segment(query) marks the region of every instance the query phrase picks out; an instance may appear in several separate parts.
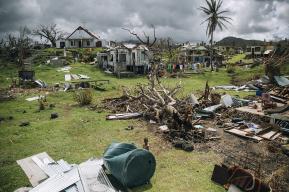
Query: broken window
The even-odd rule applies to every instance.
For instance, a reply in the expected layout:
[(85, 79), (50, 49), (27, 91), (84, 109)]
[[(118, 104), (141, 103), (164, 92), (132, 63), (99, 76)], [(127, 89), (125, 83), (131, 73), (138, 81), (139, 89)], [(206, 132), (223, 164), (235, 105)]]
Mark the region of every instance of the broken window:
[(86, 43), (87, 43), (87, 46), (90, 46), (90, 41), (88, 39)]
[(126, 62), (126, 54), (119, 54), (119, 62)]
[(96, 45), (94, 46), (98, 47), (102, 47), (102, 43), (103, 42), (99, 41), (95, 43)]
[(110, 61), (113, 62), (113, 54), (111, 54), (110, 57)]
[(72, 41), (70, 41), (71, 46), (74, 46), (74, 42)]
[(143, 50), (141, 53), (141, 60), (145, 60), (145, 52)]
[(255, 51), (258, 52), (262, 51), (261, 50), (261, 47), (255, 47)]

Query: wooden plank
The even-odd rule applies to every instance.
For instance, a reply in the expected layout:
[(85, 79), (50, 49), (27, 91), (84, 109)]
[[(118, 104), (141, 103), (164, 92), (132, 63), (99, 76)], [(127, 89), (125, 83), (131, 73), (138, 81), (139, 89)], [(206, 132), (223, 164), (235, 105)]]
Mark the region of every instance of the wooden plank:
[(262, 138), (257, 136), (248, 136), (248, 133), (245, 132), (234, 128), (233, 129), (227, 130), (224, 131), (241, 137), (254, 140), (258, 142), (262, 140)]
[[(237, 111), (249, 113), (256, 115), (262, 116), (266, 116), (263, 111), (259, 111), (256, 109), (251, 108), (247, 106), (242, 107), (236, 108)], [(258, 109), (261, 109), (261, 104), (259, 103), (257, 103)]]
[(260, 136), (261, 137), (265, 139), (271, 140), (269, 139), (276, 134), (276, 131), (270, 131)]
[(271, 139), (272, 140), (274, 140), (278, 138), (282, 133), (278, 133), (274, 135)]

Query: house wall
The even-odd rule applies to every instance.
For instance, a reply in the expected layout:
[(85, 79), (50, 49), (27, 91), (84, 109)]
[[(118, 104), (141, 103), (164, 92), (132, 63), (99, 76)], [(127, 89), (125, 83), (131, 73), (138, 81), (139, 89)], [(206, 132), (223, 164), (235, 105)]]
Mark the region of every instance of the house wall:
[(245, 55), (248, 57), (253, 57), (253, 52), (254, 54), (254, 56), (259, 57), (261, 57), (264, 51), (264, 47), (262, 46), (249, 46), (251, 47), (247, 47), (246, 50)]
[(56, 43), (56, 48), (62, 48), (61, 45), (63, 42), (65, 45), (65, 40), (57, 40)]
[[(67, 39), (65, 43), (67, 49), (68, 48), (91, 48), (96, 47), (96, 42), (98, 42), (98, 40), (96, 39)], [(81, 42), (81, 47), (79, 47), (79, 42)], [(72, 44), (70, 43), (73, 42)]]
[[(132, 50), (124, 48), (119, 48), (117, 49), (113, 49), (109, 51), (106, 53), (107, 57), (107, 61), (105, 65), (104, 66), (103, 60), (100, 56), (104, 57), (104, 53), (99, 54), (99, 65), (105, 67), (105, 66), (115, 73), (121, 72), (124, 71), (129, 71), (138, 73), (142, 73), (146, 72), (145, 70), (149, 65), (149, 60), (147, 55), (144, 55), (144, 50), (148, 55), (148, 51), (143, 49), (132, 49)], [(124, 54), (125, 60), (126, 61), (122, 61), (122, 54)], [(133, 60), (133, 54), (135, 54), (135, 60)]]

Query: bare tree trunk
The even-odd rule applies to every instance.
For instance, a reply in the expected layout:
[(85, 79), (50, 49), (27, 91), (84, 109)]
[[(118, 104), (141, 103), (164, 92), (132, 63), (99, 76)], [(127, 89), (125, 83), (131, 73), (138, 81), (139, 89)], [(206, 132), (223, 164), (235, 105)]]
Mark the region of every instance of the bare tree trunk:
[(211, 34), (210, 50), (210, 61), (211, 71), (213, 71), (213, 31)]

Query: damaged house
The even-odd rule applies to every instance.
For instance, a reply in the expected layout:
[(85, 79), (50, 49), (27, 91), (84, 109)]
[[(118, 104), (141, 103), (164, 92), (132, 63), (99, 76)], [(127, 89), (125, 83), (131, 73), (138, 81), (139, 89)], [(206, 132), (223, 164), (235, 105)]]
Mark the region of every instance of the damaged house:
[(120, 44), (120, 45), (109, 49), (105, 51), (98, 54), (98, 64), (100, 68), (111, 73), (120, 75), (123, 74), (146, 74), (148, 71), (150, 67), (149, 60), (149, 54), (150, 54), (149, 50), (145, 45), (125, 44)]
[(69, 35), (64, 39), (58, 40), (56, 43), (56, 47), (59, 48), (88, 48), (103, 47), (107, 47), (109, 44), (106, 40), (100, 39), (100, 37), (94, 34), (81, 26), (80, 26)]
[(209, 63), (210, 59), (210, 52), (205, 46), (199, 45), (200, 46), (196, 45), (188, 44), (181, 47), (179, 58), (179, 60), (181, 63), (188, 64), (202, 63), (204, 64)]

